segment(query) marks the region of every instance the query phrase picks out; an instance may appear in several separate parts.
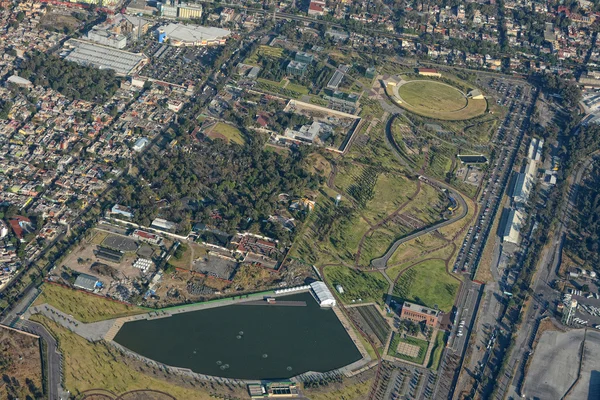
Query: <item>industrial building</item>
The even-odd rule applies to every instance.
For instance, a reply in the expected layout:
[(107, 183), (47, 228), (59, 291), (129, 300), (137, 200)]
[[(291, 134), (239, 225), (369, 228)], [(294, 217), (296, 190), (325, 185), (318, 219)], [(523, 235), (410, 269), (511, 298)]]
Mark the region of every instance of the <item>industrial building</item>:
[(165, 40), (170, 44), (174, 46), (204, 46), (224, 44), (227, 38), (231, 35), (231, 31), (224, 29), (212, 27), (207, 27), (195, 25), (186, 25), (174, 23), (159, 28), (158, 33), (160, 39), (161, 33)]
[(336, 301), (333, 295), (324, 282), (320, 281), (317, 281), (310, 284), (311, 289), (321, 307), (332, 307), (336, 306)]
[(155, 229), (166, 231), (170, 232), (173, 231), (176, 226), (176, 224), (170, 221), (163, 219), (159, 218), (155, 218), (151, 224), (151, 227)]
[(141, 152), (149, 142), (147, 138), (141, 138), (137, 140), (133, 146), (133, 150), (137, 152)]
[(133, 217), (133, 213), (129, 207), (124, 206), (117, 204), (115, 204), (111, 209), (111, 213), (114, 214), (118, 214), (130, 219)]
[(535, 185), (535, 181), (537, 172), (537, 164), (535, 160), (529, 160), (524, 172), (516, 174), (512, 195), (512, 196), (516, 204), (525, 204), (531, 192)]
[(117, 75), (123, 76), (136, 74), (148, 62), (148, 58), (143, 54), (133, 53), (109, 47), (74, 39), (72, 39), (66, 42), (66, 48), (61, 54), (65, 60), (75, 62), (82, 65), (94, 67), (100, 69), (113, 69)]
[(439, 323), (439, 317), (440, 313), (439, 310), (432, 309), (430, 308), (413, 303), (408, 302), (404, 302), (402, 306), (400, 317), (407, 320), (417, 323), (425, 322), (427, 326), (432, 327), (437, 327)]
[(507, 214), (506, 223), (502, 236), (504, 242), (510, 242), (508, 243), (518, 244), (520, 236), (521, 229), (525, 222), (525, 217), (522, 212), (516, 209), (510, 209)]
[(87, 274), (81, 273), (77, 277), (74, 283), (74, 287), (77, 288), (86, 290), (90, 291), (94, 291), (98, 287), (102, 286), (101, 282), (96, 277)]

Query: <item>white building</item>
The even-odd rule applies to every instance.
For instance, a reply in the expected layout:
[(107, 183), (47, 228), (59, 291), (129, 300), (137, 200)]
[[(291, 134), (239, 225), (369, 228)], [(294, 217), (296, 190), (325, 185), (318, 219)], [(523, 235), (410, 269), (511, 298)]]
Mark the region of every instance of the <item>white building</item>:
[(508, 216), (504, 230), (503, 235), (503, 241), (518, 244), (520, 236), (520, 231), (525, 222), (525, 217), (521, 211), (515, 209), (511, 209), (508, 214)]
[(336, 301), (332, 293), (327, 287), (323, 281), (317, 281), (310, 284), (310, 286), (321, 307), (332, 307), (336, 306)]
[(224, 44), (227, 38), (231, 35), (231, 31), (224, 29), (213, 27), (207, 27), (195, 25), (187, 25), (172, 23), (160, 28), (159, 32), (164, 33), (169, 44), (176, 46), (203, 46)]

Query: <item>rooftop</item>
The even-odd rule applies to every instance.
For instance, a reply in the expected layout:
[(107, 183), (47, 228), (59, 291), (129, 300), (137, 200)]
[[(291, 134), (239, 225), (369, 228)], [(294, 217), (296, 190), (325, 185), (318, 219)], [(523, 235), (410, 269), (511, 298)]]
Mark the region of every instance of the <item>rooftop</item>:
[(172, 23), (161, 28), (169, 39), (189, 43), (195, 43), (210, 42), (224, 39), (232, 33), (228, 30), (214, 27), (207, 27), (196, 25), (187, 25)]
[(86, 65), (102, 69), (113, 69), (117, 74), (124, 75), (132, 74), (138, 65), (148, 58), (145, 55), (133, 53), (87, 42), (72, 39), (67, 42), (68, 46), (72, 48), (65, 57), (66, 60), (76, 62), (82, 65)]

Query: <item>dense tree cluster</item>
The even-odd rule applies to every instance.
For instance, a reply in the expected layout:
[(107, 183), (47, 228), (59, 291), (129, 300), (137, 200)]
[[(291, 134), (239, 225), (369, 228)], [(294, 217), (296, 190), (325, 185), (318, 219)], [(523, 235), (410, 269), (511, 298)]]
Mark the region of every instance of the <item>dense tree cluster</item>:
[(113, 70), (100, 70), (70, 62), (55, 56), (38, 52), (30, 54), (28, 59), (23, 60), (19, 66), (19, 76), (30, 80), (37, 86), (50, 87), (70, 99), (78, 99), (101, 102), (106, 102), (116, 91), (119, 86), (119, 81)]
[(141, 160), (140, 175), (145, 180), (133, 179), (120, 189), (121, 202), (134, 208), (136, 221), (148, 226), (152, 219), (158, 216), (179, 223), (178, 230), (182, 232), (189, 231), (193, 222), (201, 222), (229, 232), (239, 229), (247, 229), (264, 232), (270, 227), (265, 220), (281, 206), (278, 202), (278, 194), (286, 193), (292, 196), (303, 196), (307, 189), (317, 189), (320, 179), (303, 168), (306, 155), (304, 149), (295, 150), (287, 157), (263, 149), (263, 143), (257, 140), (244, 146), (229, 145), (220, 140), (203, 142), (191, 152), (187, 149), (176, 148), (161, 156), (150, 154)]

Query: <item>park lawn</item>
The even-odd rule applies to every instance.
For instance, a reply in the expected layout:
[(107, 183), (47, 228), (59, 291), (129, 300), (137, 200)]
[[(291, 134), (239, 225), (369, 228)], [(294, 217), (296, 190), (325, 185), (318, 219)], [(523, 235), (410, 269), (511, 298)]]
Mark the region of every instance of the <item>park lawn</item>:
[(403, 264), (422, 256), (428, 251), (439, 248), (448, 243), (442, 238), (434, 232), (431, 232), (404, 243), (398, 247), (388, 262), (388, 266), (395, 266), (399, 264)]
[(430, 308), (437, 308), (444, 312), (449, 312), (452, 307), (459, 288), (459, 282), (446, 272), (444, 261), (437, 259), (429, 259), (421, 262), (404, 273), (398, 280), (394, 288), (394, 295), (404, 300), (418, 303)]
[(398, 88), (398, 92), (404, 103), (408, 103), (408, 106), (424, 112), (434, 112), (441, 111), (443, 112), (459, 110), (467, 105), (467, 100), (463, 93), (457, 89), (441, 82), (422, 80), (414, 80), (404, 84)]
[(317, 153), (311, 153), (306, 159), (305, 166), (309, 172), (320, 175), (327, 179), (330, 176), (332, 169), (330, 162), (322, 155)]
[[(403, 339), (400, 334), (394, 333), (388, 349), (388, 355), (416, 363), (420, 365), (424, 363), (427, 351), (429, 344), (427, 341), (408, 336)], [(399, 353), (396, 351), (399, 343), (406, 343), (420, 347), (419, 348), (419, 353), (417, 357), (411, 357), (407, 355)]]
[(42, 285), (42, 292), (33, 304), (37, 305), (46, 303), (72, 316), (76, 319), (84, 323), (89, 323), (109, 319), (133, 315), (148, 312), (145, 309), (111, 300), (97, 295), (85, 293), (85, 292), (64, 287), (56, 284), (46, 283)]
[(165, 392), (179, 399), (194, 399), (203, 400), (213, 398), (206, 392), (185, 388), (145, 374), (128, 366), (124, 363), (119, 361), (120, 352), (102, 341), (93, 343), (73, 333), (47, 318), (37, 314), (31, 319), (42, 323), (57, 340), (60, 350), (63, 355), (64, 386), (74, 394), (78, 394), (86, 390), (100, 388), (119, 394), (128, 391), (138, 389), (152, 389)]
[(309, 89), (302, 85), (290, 82), (286, 85), (284, 84), (286, 89), (291, 90), (300, 94), (305, 95), (309, 94)]
[[(464, 196), (461, 196), (464, 198), (468, 208), (467, 215), (460, 220), (452, 224), (443, 227), (438, 230), (443, 236), (450, 240), (459, 233), (461, 229), (470, 224), (471, 221), (475, 214), (475, 203), (470, 199)], [(456, 243), (458, 244), (462, 243), (462, 238), (456, 238), (461, 240)], [(466, 235), (467, 231), (465, 230), (462, 236)], [(459, 213), (461, 210), (457, 210), (454, 212)]]
[(439, 330), (435, 338), (435, 342), (433, 343), (433, 347), (427, 367), (436, 370), (438, 369), (443, 351), (444, 350), (447, 338), (447, 332), (443, 331), (444, 330)]
[(326, 266), (324, 271), (327, 282), (334, 286), (340, 284), (343, 288), (344, 293), (338, 295), (345, 304), (356, 302), (361, 299), (360, 303), (373, 302), (383, 305), (385, 296), (388, 288), (388, 283), (380, 272), (367, 272), (355, 270), (344, 266)]
[(345, 260), (354, 262), (356, 253), (358, 250), (359, 243), (364, 234), (366, 234), (370, 227), (368, 223), (356, 213), (350, 223), (344, 226), (344, 228), (341, 232), (341, 240), (329, 244), (335, 253)]
[(426, 225), (432, 224), (441, 220), (441, 213), (446, 207), (446, 201), (438, 191), (429, 185), (422, 183), (420, 192), (414, 199), (402, 212), (412, 216), (420, 220)]
[(231, 125), (222, 122), (218, 122), (211, 130), (211, 134), (216, 134), (221, 135), (226, 138), (227, 142), (234, 142), (241, 145), (245, 144), (245, 140), (239, 129)]
[(400, 205), (407, 201), (415, 192), (417, 183), (403, 175), (396, 173), (384, 173), (379, 175), (377, 182), (374, 188), (374, 197), (367, 204), (364, 214), (370, 221), (380, 221), (391, 214), (398, 209)]
[(393, 242), (398, 238), (407, 234), (409, 232), (401, 225), (396, 225), (394, 230), (388, 229), (385, 227), (381, 227), (369, 234), (364, 241), (359, 261), (359, 265), (363, 267), (368, 267), (373, 259), (383, 256)]
[(351, 186), (361, 173), (364, 167), (356, 164), (350, 163), (346, 163), (342, 161), (338, 166), (338, 171), (335, 177), (334, 184), (339, 190), (347, 193), (349, 187)]
[(364, 381), (360, 381), (355, 383), (348, 383), (344, 382), (343, 386), (330, 391), (323, 392), (321, 388), (317, 390), (304, 388), (303, 391), (309, 396), (311, 400), (361, 400), (367, 397), (372, 383), (373, 378)]
[[(425, 117), (443, 121), (458, 121), (471, 119), (481, 115), (487, 111), (487, 101), (484, 99), (465, 99), (458, 89), (452, 88), (433, 81), (417, 80), (401, 86), (397, 91), (403, 100), (398, 99), (394, 94), (392, 88), (386, 87), (386, 94), (398, 105), (415, 114)], [(462, 108), (457, 109), (456, 104), (459, 104)], [(438, 92), (436, 89), (442, 86), (444, 86)], [(457, 98), (458, 94), (462, 97)]]

